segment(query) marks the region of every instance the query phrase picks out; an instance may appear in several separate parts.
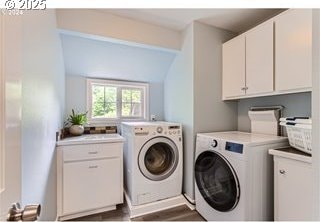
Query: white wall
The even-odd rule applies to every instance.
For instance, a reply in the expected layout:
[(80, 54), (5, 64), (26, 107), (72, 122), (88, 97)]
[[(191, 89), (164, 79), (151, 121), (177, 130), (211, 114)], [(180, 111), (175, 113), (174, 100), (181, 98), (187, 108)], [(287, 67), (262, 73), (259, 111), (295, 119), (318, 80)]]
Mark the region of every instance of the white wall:
[(21, 200), (21, 87), (22, 65), (22, 43), (21, 39), (22, 33), (21, 26), (22, 24), (20, 16), (1, 15), (3, 27), (0, 34), (2, 38), (0, 56), (1, 54), (2, 66), (0, 71), (3, 78), (4, 84), (0, 86), (4, 93), (4, 98), (0, 98), (4, 105), (0, 112), (4, 122), (3, 128), (1, 128), (1, 133), (3, 133), (3, 138), (0, 142), (4, 149), (2, 153), (0, 162), (4, 175), (2, 175), (4, 180), (2, 186), (3, 190), (0, 191), (0, 221), (5, 220), (8, 210), (12, 203), (16, 202)]
[(283, 111), (283, 116), (311, 116), (311, 93), (301, 93), (284, 95), (264, 97), (244, 99), (238, 100), (238, 130), (240, 131), (251, 132), (251, 125), (250, 120), (248, 116), (248, 112), (251, 106), (263, 106), (282, 105), (285, 107)]
[(320, 204), (320, 151), (319, 147), (320, 141), (320, 61), (320, 9), (313, 9), (313, 19), (312, 42), (312, 95), (312, 147), (314, 147), (312, 154), (313, 179), (312, 190), (313, 188), (313, 220), (318, 221), (320, 220), (320, 210), (319, 212)]
[(234, 33), (229, 32), (197, 22), (194, 22), (194, 130), (195, 134), (201, 132), (225, 131), (228, 130), (236, 130), (237, 126), (237, 102), (226, 102), (222, 101), (222, 44), (233, 37), (234, 37)]
[(184, 184), (183, 191), (192, 199), (194, 199), (194, 158), (196, 135), (197, 132), (203, 132), (225, 130), (235, 130), (237, 127), (237, 104), (230, 102), (226, 103), (221, 101), (222, 63), (222, 43), (234, 36), (232, 33), (195, 22), (187, 28), (184, 33), (184, 38), (181, 53), (177, 55), (165, 80), (165, 120), (179, 122), (183, 123), (184, 137)]
[(56, 21), (55, 10), (47, 10), (43, 11), (36, 11), (24, 12), (23, 19), (23, 31), (22, 35), (23, 47), (22, 99), (22, 200), (22, 204), (39, 203), (42, 205), (41, 220), (54, 220), (56, 216), (56, 165), (55, 146), (56, 132), (61, 128), (64, 109), (64, 97), (65, 83), (61, 43), (59, 36), (56, 30)]
[(104, 13), (98, 10), (86, 9), (59, 9), (57, 12), (57, 18), (58, 26), (60, 29), (82, 33), (97, 36), (122, 40), (128, 44), (137, 43), (141, 45), (153, 46), (163, 48), (178, 50), (180, 49), (181, 41), (180, 32), (161, 27), (159, 26), (141, 22), (131, 19), (118, 16), (105, 12)]
[(182, 122), (183, 130), (184, 162), (184, 185), (183, 189), (186, 194), (192, 198), (193, 198), (193, 187), (192, 183), (193, 177), (193, 152), (194, 148), (193, 145), (194, 141), (193, 134), (193, 66), (193, 26), (191, 25), (183, 32), (183, 40), (181, 52), (177, 54), (177, 55), (164, 81), (164, 96), (165, 118), (166, 121)]
[[(72, 109), (77, 110), (75, 111), (83, 112), (87, 110), (86, 103), (86, 77), (82, 76), (70, 75), (66, 75), (66, 86), (65, 99), (66, 97), (65, 104), (66, 107), (65, 112), (65, 118), (70, 114)], [(164, 120), (164, 101), (163, 82), (149, 82), (149, 96), (150, 100), (149, 107), (149, 114), (155, 114), (157, 120)]]

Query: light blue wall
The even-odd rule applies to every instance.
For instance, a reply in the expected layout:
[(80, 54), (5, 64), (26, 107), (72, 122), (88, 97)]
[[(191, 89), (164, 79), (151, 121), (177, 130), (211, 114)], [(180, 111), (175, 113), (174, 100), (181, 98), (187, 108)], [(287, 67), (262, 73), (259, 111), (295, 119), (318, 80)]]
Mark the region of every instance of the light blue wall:
[(94, 40), (72, 36), (61, 35), (62, 39), (65, 67), (67, 74), (101, 78), (107, 78), (123, 80), (128, 80), (148, 82), (162, 82), (175, 56), (175, 53), (133, 46), (125, 45), (103, 41)]
[(193, 149), (194, 151), (193, 142), (194, 142), (193, 135), (194, 120), (193, 117), (193, 55), (193, 26), (191, 25), (184, 31), (183, 36), (184, 39), (181, 52), (177, 55), (167, 75), (164, 83), (165, 103), (165, 120), (168, 121), (179, 122), (183, 125), (184, 167), (184, 177), (183, 190), (187, 195), (193, 199)]
[(262, 97), (246, 99), (242, 99), (238, 101), (238, 130), (243, 131), (250, 132), (251, 130), (250, 120), (248, 116), (248, 112), (251, 106), (263, 106), (278, 105), (282, 105), (285, 107), (283, 111), (283, 116), (311, 116), (311, 92), (301, 93), (284, 95), (274, 96)]
[(158, 120), (163, 120), (164, 116), (164, 97), (163, 81), (176, 55), (174, 52), (150, 48), (144, 48), (136, 46), (121, 45), (121, 44), (89, 39), (73, 36), (61, 35), (63, 46), (63, 50), (66, 73), (66, 115), (70, 112), (72, 108), (82, 110), (86, 110), (86, 88), (85, 77), (145, 82), (149, 83), (150, 106), (149, 104), (150, 115), (155, 114)]
[(42, 207), (40, 219), (50, 221), (55, 220), (56, 216), (56, 157), (55, 153), (56, 133), (61, 129), (64, 110), (64, 98), (65, 82), (61, 43), (59, 36), (56, 31), (56, 22), (55, 11), (51, 10), (40, 11), (27, 12), (22, 16), (23, 22), (23, 30), (22, 43), (23, 47), (22, 54), (23, 63), (22, 70), (22, 130), (21, 128), (22, 138), (21, 144), (22, 150), (22, 205), (29, 204), (40, 203)]

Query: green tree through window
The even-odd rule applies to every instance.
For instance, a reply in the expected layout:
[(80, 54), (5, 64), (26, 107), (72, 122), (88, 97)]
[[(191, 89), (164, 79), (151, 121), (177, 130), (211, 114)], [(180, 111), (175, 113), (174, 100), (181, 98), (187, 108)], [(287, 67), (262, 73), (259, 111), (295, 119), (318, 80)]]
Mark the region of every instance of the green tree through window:
[(92, 114), (94, 118), (104, 117), (107, 118), (116, 118), (117, 116), (117, 105), (116, 107), (117, 100), (117, 88), (115, 87), (102, 86), (98, 85), (93, 85), (92, 88)]
[(141, 90), (133, 89), (123, 89), (122, 92), (122, 116), (141, 116)]

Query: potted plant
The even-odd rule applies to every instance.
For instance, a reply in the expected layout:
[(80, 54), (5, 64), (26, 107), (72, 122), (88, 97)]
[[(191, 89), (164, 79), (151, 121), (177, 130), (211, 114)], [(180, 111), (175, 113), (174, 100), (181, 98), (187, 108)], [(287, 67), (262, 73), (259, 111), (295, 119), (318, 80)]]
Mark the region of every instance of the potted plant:
[(83, 134), (84, 132), (84, 127), (83, 125), (87, 123), (87, 112), (83, 113), (75, 113), (73, 109), (72, 110), (72, 114), (68, 117), (67, 122), (71, 125), (69, 129), (70, 134), (71, 134), (75, 136), (79, 136)]

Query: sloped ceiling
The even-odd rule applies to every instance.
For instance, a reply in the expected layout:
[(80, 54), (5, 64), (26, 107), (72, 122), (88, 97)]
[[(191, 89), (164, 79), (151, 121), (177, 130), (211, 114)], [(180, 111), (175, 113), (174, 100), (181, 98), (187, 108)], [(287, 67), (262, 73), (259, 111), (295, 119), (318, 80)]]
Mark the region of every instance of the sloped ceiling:
[(80, 37), (61, 34), (62, 43), (64, 58), (66, 73), (68, 75), (76, 75), (99, 78), (105, 78), (149, 82), (162, 82), (170, 67), (175, 57), (175, 52), (170, 52), (126, 45), (104, 41), (98, 41)]
[(275, 9), (277, 8), (269, 9), (242, 8), (234, 9), (231, 8), (227, 9), (219, 8), (213, 9), (214, 8), (198, 9), (199, 8), (191, 9), (181, 9), (178, 8), (174, 9), (99, 9), (99, 11), (105, 12), (141, 21), (158, 25), (175, 30), (183, 30), (194, 21), (199, 21), (206, 24), (237, 33), (243, 32), (273, 16), (285, 10), (286, 9)]
[[(71, 35), (61, 34), (66, 72), (69, 75), (78, 75), (90, 77), (150, 82), (162, 82), (166, 75), (175, 57), (175, 52), (159, 50), (152, 48), (129, 45), (119, 43), (80, 37)], [(194, 20), (236, 32), (242, 32), (273, 15), (283, 11), (278, 9), (129, 9), (123, 9), (119, 10), (113, 9), (107, 10), (98, 10), (107, 13), (112, 13), (149, 23), (159, 25), (177, 30), (181, 30)]]

